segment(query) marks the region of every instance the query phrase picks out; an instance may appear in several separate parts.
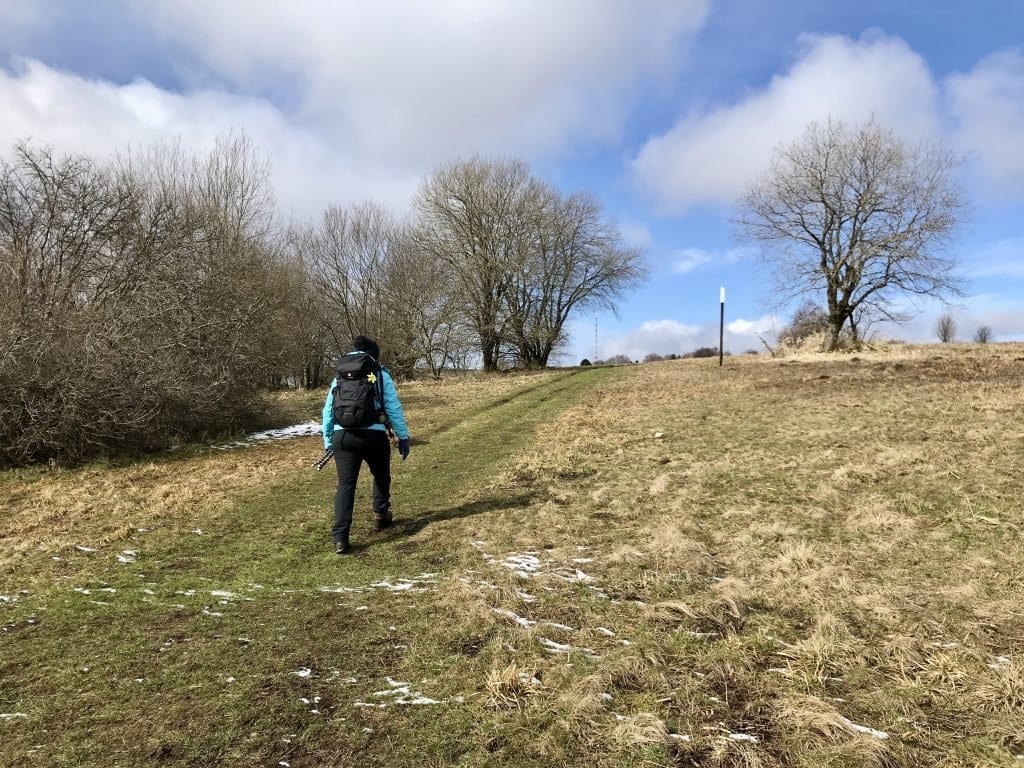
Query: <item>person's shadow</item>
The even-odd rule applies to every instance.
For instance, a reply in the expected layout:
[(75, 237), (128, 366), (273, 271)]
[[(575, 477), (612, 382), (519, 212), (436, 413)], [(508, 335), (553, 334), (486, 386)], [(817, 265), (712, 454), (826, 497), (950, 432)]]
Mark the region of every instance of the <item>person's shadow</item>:
[(510, 496), (490, 497), (467, 502), (458, 506), (440, 509), (407, 521), (397, 521), (393, 529), (405, 536), (411, 536), (419, 532), (432, 523), (465, 518), (489, 512), (509, 509), (526, 508), (533, 499), (536, 493), (530, 492)]

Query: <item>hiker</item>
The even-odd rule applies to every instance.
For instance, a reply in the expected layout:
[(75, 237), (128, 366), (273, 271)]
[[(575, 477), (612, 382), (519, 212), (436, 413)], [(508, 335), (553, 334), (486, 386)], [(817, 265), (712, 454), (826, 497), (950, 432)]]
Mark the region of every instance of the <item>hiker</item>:
[(390, 501), (390, 435), (396, 435), (399, 453), (404, 461), (408, 457), (410, 449), (409, 431), (391, 374), (379, 363), (379, 345), (371, 338), (360, 335), (352, 339), (353, 350), (337, 360), (338, 375), (332, 383), (323, 410), (322, 426), (325, 448), (333, 448), (339, 483), (334, 499), (332, 536), (336, 554), (343, 555), (350, 551), (349, 534), (352, 520), (356, 486), (362, 462), (366, 461), (373, 478), (374, 530), (378, 532), (390, 526), (393, 520)]

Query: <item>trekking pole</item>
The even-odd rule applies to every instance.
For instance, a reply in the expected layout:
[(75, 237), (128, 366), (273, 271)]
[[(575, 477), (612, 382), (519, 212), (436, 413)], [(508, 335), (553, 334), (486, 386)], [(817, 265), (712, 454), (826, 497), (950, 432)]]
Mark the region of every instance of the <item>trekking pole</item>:
[(320, 471), (330, 462), (334, 455), (333, 448), (328, 448), (324, 450), (323, 454), (312, 466), (315, 470)]

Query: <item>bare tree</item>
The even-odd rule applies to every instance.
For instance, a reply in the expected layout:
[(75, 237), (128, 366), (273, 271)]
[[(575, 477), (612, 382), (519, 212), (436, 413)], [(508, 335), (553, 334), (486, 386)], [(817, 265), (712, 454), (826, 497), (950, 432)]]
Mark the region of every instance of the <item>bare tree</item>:
[(514, 344), (521, 364), (529, 368), (543, 368), (565, 339), (565, 325), (573, 311), (597, 308), (614, 311), (616, 299), (643, 280), (648, 273), (639, 249), (624, 246), (617, 228), (603, 218), (600, 204), (588, 194), (578, 193), (563, 197), (545, 186), (535, 191), (518, 239), (521, 244), (516, 261), (506, 275), (507, 335)]
[(976, 343), (983, 344), (989, 343), (992, 340), (993, 334), (992, 328), (987, 325), (981, 325), (976, 331), (973, 338)]
[(259, 410), (259, 396), (274, 366), (282, 363), (284, 343), (275, 331), (281, 299), (279, 264), (270, 237), (273, 210), (263, 159), (244, 138), (228, 138), (204, 157), (188, 158), (173, 146), (103, 164), (85, 157), (56, 157), (48, 150), (19, 145), (11, 161), (0, 162), (0, 364), (0, 464), (52, 459), (73, 461), (108, 450), (156, 449), (179, 437), (199, 437), (243, 428)]
[(414, 202), (417, 214), (416, 242), (419, 247), (449, 268), (464, 302), (466, 312), (478, 338), (484, 371), (498, 371), (501, 353), (504, 294), (507, 286), (507, 274), (523, 244), (518, 240), (523, 230), (524, 200), (529, 194), (532, 181), (526, 164), (517, 160), (486, 160), (479, 157), (443, 166), (422, 184)]
[(950, 313), (945, 313), (938, 318), (936, 323), (935, 330), (937, 336), (942, 343), (949, 343), (955, 341), (956, 329), (956, 321)]
[(645, 278), (646, 270), (639, 250), (624, 245), (616, 228), (603, 218), (600, 205), (586, 193), (563, 196), (535, 177), (522, 161), (473, 159), (443, 167), (422, 185), (416, 201), (418, 216), (415, 239), (418, 247), (449, 268), (470, 323), (478, 336), (484, 370), (496, 370), (505, 362), (532, 368), (543, 368), (566, 341), (565, 326), (572, 313), (594, 306), (614, 310), (615, 299)]
[(859, 341), (864, 321), (876, 318), (904, 321), (908, 315), (895, 309), (892, 301), (899, 295), (938, 297), (960, 294), (962, 281), (956, 274), (954, 261), (941, 255), (963, 218), (964, 202), (952, 175), (958, 161), (942, 148), (909, 145), (872, 121), (852, 130), (831, 118), (826, 124), (811, 123), (801, 139), (777, 150), (769, 173), (751, 187), (741, 200), (735, 223), (743, 240), (760, 244), (765, 261), (774, 273), (781, 305), (799, 297), (824, 295), (828, 318), (827, 350), (836, 349), (845, 326), (853, 342)]

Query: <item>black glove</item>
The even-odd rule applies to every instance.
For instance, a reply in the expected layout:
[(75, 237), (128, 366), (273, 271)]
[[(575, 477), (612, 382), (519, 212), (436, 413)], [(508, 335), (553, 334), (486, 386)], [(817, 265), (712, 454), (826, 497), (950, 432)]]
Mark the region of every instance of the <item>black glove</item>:
[(410, 450), (410, 442), (409, 438), (403, 438), (398, 441), (398, 450), (401, 456), (403, 461), (408, 457)]

